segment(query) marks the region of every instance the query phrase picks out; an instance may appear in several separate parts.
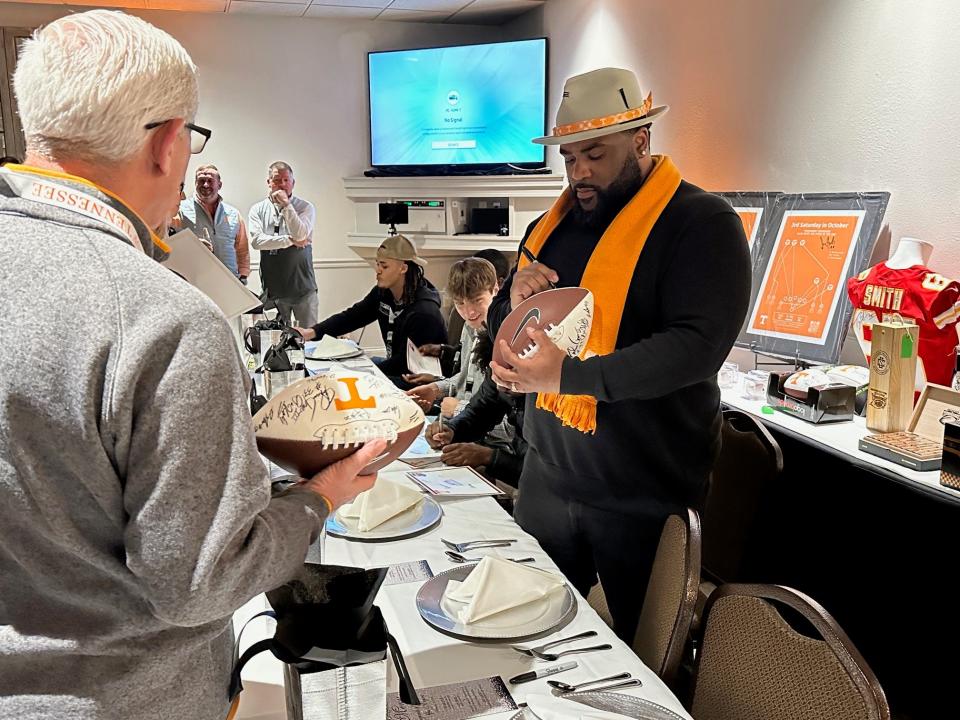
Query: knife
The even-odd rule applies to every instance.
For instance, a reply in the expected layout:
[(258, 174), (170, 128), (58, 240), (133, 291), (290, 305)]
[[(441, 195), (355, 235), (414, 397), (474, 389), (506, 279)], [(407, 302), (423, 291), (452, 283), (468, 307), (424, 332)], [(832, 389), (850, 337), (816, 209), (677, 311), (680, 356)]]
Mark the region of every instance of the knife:
[(510, 684), (518, 684), (531, 681), (576, 668), (579, 664), (576, 662), (567, 662), (552, 667), (546, 668), (540, 670), (527, 672), (508, 679)]

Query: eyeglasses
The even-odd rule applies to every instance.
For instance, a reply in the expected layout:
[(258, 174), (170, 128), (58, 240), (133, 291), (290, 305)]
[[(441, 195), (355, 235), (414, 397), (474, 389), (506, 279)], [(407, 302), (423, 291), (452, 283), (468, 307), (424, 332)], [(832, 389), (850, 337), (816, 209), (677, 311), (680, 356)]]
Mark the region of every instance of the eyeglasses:
[[(197, 154), (201, 153), (212, 134), (212, 130), (190, 123), (185, 123), (185, 127), (191, 131), (190, 142), (191, 140), (191, 154)], [(144, 129), (151, 130), (160, 126), (169, 121), (169, 119), (164, 121), (154, 122), (144, 125)]]

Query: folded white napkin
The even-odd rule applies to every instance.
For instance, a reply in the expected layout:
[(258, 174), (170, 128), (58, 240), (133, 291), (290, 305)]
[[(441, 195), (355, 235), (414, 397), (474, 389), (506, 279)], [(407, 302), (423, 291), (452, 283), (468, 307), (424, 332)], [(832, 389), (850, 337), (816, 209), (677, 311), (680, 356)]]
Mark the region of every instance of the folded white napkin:
[(445, 592), (447, 599), (466, 605), (458, 611), (458, 619), (461, 623), (468, 624), (506, 610), (538, 600), (563, 587), (565, 581), (559, 576), (543, 570), (527, 567), (499, 557), (485, 556), (464, 582), (449, 581)]
[(357, 345), (351, 341), (341, 339), (334, 336), (325, 335), (317, 341), (311, 344), (308, 348), (307, 357), (323, 359), (330, 359), (355, 354), (358, 349)]
[(530, 711), (540, 720), (623, 720), (630, 717), (619, 713), (597, 710), (567, 699), (550, 695), (536, 694), (526, 695), (526, 702)]
[(365, 532), (372, 530), (393, 517), (422, 501), (423, 497), (420, 492), (409, 487), (382, 478), (377, 480), (373, 488), (358, 495), (352, 503), (342, 507), (339, 511), (342, 517), (358, 519), (358, 531)]

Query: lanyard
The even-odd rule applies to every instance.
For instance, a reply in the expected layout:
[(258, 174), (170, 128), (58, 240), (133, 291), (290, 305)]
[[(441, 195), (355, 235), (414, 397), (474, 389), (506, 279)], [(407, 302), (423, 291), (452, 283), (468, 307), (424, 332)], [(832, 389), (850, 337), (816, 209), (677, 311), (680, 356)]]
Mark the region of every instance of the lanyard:
[(108, 199), (102, 199), (71, 186), (60, 184), (53, 179), (21, 173), (3, 168), (3, 177), (13, 193), (24, 199), (71, 211), (102, 223), (119, 231), (127, 238), (132, 246), (143, 251), (143, 246), (135, 226), (118, 207), (119, 202)]

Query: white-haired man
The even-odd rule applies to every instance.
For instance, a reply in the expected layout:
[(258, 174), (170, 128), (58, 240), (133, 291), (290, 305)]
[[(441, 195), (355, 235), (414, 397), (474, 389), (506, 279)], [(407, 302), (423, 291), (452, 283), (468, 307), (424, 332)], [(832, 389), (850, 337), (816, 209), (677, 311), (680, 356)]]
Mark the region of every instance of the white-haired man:
[[(17, 320), (4, 331), (0, 360), (6, 369), (0, 381), (0, 718), (224, 718), (232, 656), (231, 612), (255, 594), (282, 584), (300, 567), (310, 542), (330, 510), (371, 485), (372, 478), (356, 478), (357, 469), (384, 446), (376, 442), (281, 497), (271, 499), (269, 479), (256, 451), (246, 399), (247, 383), (227, 322), (211, 301), (153, 260), (166, 246), (147, 229), (161, 224), (178, 193), (191, 151), (199, 153), (211, 133), (191, 123), (197, 108), (197, 70), (184, 49), (168, 35), (134, 16), (97, 10), (58, 19), (24, 44), (14, 81), (27, 143), (26, 164), (0, 168), (0, 304)], [(56, 348), (46, 348), (41, 339), (56, 336)]]
[(295, 180), (293, 170), (286, 162), (278, 161), (269, 165), (267, 179), (268, 197), (253, 206), (248, 213), (251, 245), (260, 252), (260, 270), (264, 301), (275, 303), (280, 319), (287, 324), (291, 324), (291, 313), (296, 317), (297, 325), (309, 327), (317, 323), (318, 305), (317, 288), (312, 259), (312, 235), (317, 212), (310, 202), (293, 195)]
[(245, 283), (250, 272), (249, 245), (246, 226), (239, 210), (225, 202), (220, 194), (223, 185), (220, 172), (215, 165), (205, 164), (195, 170), (195, 192), (193, 197), (184, 199), (179, 203), (179, 216), (183, 227), (191, 229), (197, 236), (210, 242), (213, 251), (217, 257), (232, 273)]

